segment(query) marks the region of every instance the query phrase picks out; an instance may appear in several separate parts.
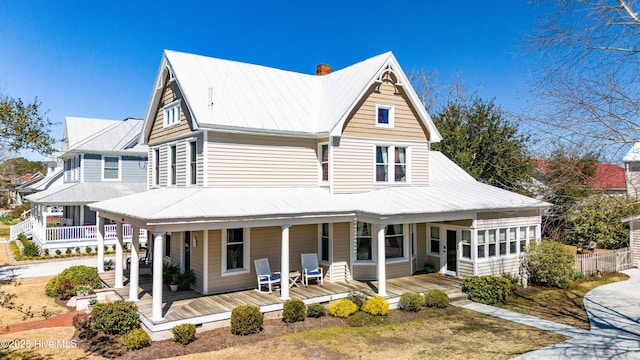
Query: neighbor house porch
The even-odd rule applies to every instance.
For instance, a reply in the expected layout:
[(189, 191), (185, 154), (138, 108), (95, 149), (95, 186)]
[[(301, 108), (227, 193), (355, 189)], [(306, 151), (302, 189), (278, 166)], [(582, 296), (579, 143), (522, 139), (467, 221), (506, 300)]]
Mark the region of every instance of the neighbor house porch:
[[(206, 329), (228, 326), (233, 308), (242, 305), (254, 305), (259, 307), (262, 312), (278, 318), (285, 301), (280, 298), (280, 291), (276, 290), (271, 294), (259, 292), (253, 289), (210, 295), (204, 295), (192, 290), (172, 292), (167, 285), (162, 285), (162, 321), (152, 321), (152, 275), (140, 275), (139, 280), (137, 305), (142, 323), (153, 333), (162, 333), (181, 323), (191, 323)], [(440, 289), (449, 295), (450, 299), (466, 298), (461, 291), (462, 279), (436, 274), (420, 274), (411, 276), (387, 280), (387, 300), (393, 307), (404, 292), (423, 292), (430, 289)], [(306, 304), (325, 303), (346, 297), (354, 290), (364, 290), (374, 294), (377, 290), (377, 281), (361, 281), (351, 280), (343, 282), (333, 282), (325, 281), (323, 286), (316, 285), (304, 286), (292, 286), (289, 290), (290, 297), (303, 300)], [(123, 288), (115, 288), (115, 271), (108, 271), (100, 274), (101, 278), (106, 285), (111, 288), (124, 300), (130, 299), (130, 284), (127, 273)]]

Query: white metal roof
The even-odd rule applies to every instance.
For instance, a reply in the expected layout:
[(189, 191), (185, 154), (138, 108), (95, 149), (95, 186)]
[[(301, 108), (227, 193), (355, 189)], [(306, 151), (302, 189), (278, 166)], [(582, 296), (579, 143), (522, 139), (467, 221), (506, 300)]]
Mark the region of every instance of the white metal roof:
[[(139, 139), (143, 123), (142, 119), (129, 118), (121, 121), (117, 121), (94, 119), (84, 119), (84, 126), (92, 123), (99, 124), (98, 129), (92, 133), (88, 134), (85, 133), (86, 137), (77, 141), (67, 149), (67, 152), (87, 152), (110, 153), (125, 152), (133, 154), (147, 155), (147, 146), (138, 144), (134, 146), (128, 146)], [(106, 123), (110, 124), (105, 127), (100, 127)], [(94, 120), (93, 122), (86, 120)]]
[(145, 120), (145, 134), (150, 131), (166, 74), (170, 71), (182, 92), (184, 100), (190, 109), (196, 128), (205, 127), (226, 130), (288, 134), (303, 136), (327, 135), (342, 122), (383, 69), (389, 66), (393, 67), (424, 124), (431, 133), (431, 141), (440, 141), (440, 136), (392, 53), (388, 52), (368, 59), (324, 76), (310, 75), (250, 64), (173, 51), (165, 50)]
[(112, 182), (90, 182), (88, 183), (68, 183), (61, 186), (46, 190), (27, 196), (26, 199), (32, 202), (45, 205), (74, 205), (87, 204), (99, 201), (127, 196), (133, 194), (142, 192), (146, 190), (146, 183)]
[(118, 122), (117, 120), (111, 120), (90, 118), (72, 117), (66, 117), (65, 120), (62, 152), (66, 151), (75, 146), (79, 142), (96, 133)]
[(364, 193), (352, 194), (332, 194), (325, 188), (166, 188), (152, 190), (122, 198), (103, 201), (90, 206), (94, 209), (150, 221), (171, 220), (181, 220), (187, 223), (196, 220), (212, 220), (222, 218), (246, 218), (262, 216), (278, 217), (326, 214), (351, 214), (363, 213), (382, 216), (426, 214), (435, 214), (448, 212), (533, 209), (547, 208), (547, 203), (488, 185), (477, 182), (445, 156), (438, 152), (432, 152), (430, 164), (432, 168), (432, 185), (423, 187), (409, 186), (395, 186)]
[(631, 149), (626, 154), (623, 159), (623, 162), (633, 162), (640, 161), (640, 142), (635, 142)]

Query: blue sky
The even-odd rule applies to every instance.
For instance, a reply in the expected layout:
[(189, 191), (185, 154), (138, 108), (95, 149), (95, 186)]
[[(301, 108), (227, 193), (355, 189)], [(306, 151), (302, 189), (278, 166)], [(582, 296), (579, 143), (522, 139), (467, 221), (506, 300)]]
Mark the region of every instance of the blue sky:
[[(534, 10), (518, 0), (478, 1), (278, 1), (204, 1), (199, 3), (168, 1), (139, 2), (129, 1), (21, 1), (0, 1), (0, 89), (6, 95), (31, 100), (37, 95), (53, 121), (62, 123), (67, 116), (119, 119), (144, 116), (163, 49), (169, 49), (258, 64), (305, 73), (314, 73), (317, 63), (327, 63), (338, 69), (389, 50), (393, 51), (406, 73), (415, 68), (439, 69), (442, 82), (450, 82), (457, 73), (470, 89), (480, 88), (479, 96), (493, 99), (507, 110), (514, 111), (524, 108), (530, 67), (521, 42), (537, 20)], [(51, 129), (56, 137), (62, 137), (62, 125)], [(35, 160), (42, 157), (32, 154), (27, 156)]]

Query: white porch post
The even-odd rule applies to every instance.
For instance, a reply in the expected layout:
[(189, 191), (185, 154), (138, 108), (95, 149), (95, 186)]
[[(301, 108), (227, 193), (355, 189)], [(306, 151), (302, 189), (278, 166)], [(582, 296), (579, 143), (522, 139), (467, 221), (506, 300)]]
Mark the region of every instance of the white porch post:
[(100, 216), (98, 212), (97, 217), (96, 227), (97, 245), (97, 268), (99, 273), (104, 273), (104, 232), (105, 218)]
[(162, 312), (162, 294), (163, 286), (162, 279), (164, 244), (164, 233), (153, 233), (153, 264), (152, 297), (152, 321), (163, 321)]
[(138, 226), (132, 225), (132, 236), (130, 264), (129, 281), (129, 301), (136, 302), (138, 301), (139, 271), (139, 235), (140, 231)]
[(386, 296), (386, 263), (385, 240), (385, 224), (376, 224), (377, 240), (377, 268), (378, 290), (378, 296)]
[(203, 232), (202, 246), (203, 248), (203, 293), (206, 294), (208, 293), (208, 266), (209, 268), (208, 259), (209, 255), (208, 248), (209, 245), (208, 230), (205, 229)]
[(123, 222), (116, 222), (116, 242), (115, 265), (115, 288), (124, 288), (123, 281), (123, 230), (122, 232)]
[(289, 231), (290, 225), (284, 225), (282, 226), (281, 267), (281, 277), (280, 284), (281, 294), (280, 298), (283, 300), (289, 300), (289, 241)]

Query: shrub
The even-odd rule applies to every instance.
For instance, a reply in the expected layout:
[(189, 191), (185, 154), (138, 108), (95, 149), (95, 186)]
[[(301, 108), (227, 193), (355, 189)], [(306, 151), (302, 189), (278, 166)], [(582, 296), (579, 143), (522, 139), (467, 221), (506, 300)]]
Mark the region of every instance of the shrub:
[(72, 250), (71, 248), (67, 248), (65, 251), (65, 255), (66, 253), (67, 255), (72, 254)]
[(77, 286), (86, 286), (94, 289), (102, 287), (102, 282), (100, 279), (96, 268), (92, 267), (79, 265), (80, 266), (73, 266), (66, 269), (61, 273), (50, 280), (46, 286), (46, 294), (52, 297), (56, 297), (62, 300), (66, 300), (75, 295)]
[(80, 254), (81, 252), (81, 251), (80, 247), (76, 247), (75, 250), (76, 254)]
[(469, 297), (473, 301), (489, 305), (492, 305), (498, 302), (504, 302), (510, 294), (512, 294), (515, 288), (509, 280), (501, 276), (481, 276), (479, 277), (468, 277), (464, 279), (462, 289)]
[(366, 301), (361, 310), (372, 315), (384, 315), (382, 316), (388, 315), (389, 309), (389, 305), (383, 297), (379, 296), (374, 296)]
[(23, 233), (19, 233), (21, 234), (18, 234), (17, 238), (22, 244), (24, 248), (28, 243), (28, 239), (27, 236)]
[(57, 256), (60, 256), (62, 253), (63, 252), (59, 249), (55, 249), (57, 250), (55, 252)]
[(190, 324), (184, 323), (186, 324), (175, 325), (171, 330), (174, 337), (175, 342), (180, 343), (178, 344), (186, 345), (195, 340), (196, 336), (196, 327), (194, 324)]
[(399, 302), (399, 309), (405, 311), (416, 312), (420, 311), (421, 308), (424, 304), (424, 297), (419, 294), (411, 292), (406, 292), (401, 295)]
[(242, 305), (232, 309), (231, 320), (231, 330), (233, 334), (240, 335), (247, 335), (260, 332), (263, 328), (263, 315), (257, 306), (249, 305)]
[(72, 319), (74, 327), (78, 330), (78, 337), (81, 339), (88, 339), (94, 337), (98, 332), (92, 327), (91, 322), (91, 316), (86, 313), (78, 313)]
[(151, 344), (151, 340), (147, 332), (140, 328), (134, 329), (128, 332), (123, 336), (122, 341), (125, 346), (132, 350), (137, 350), (150, 345)]
[(352, 300), (344, 298), (346, 299), (341, 299), (330, 305), (328, 309), (328, 313), (332, 316), (346, 318), (358, 311), (358, 307)]
[(85, 250), (87, 254), (91, 254), (93, 250), (91, 246), (87, 246), (85, 249)]
[(115, 263), (113, 259), (109, 259), (109, 260), (103, 262), (104, 268), (105, 271), (109, 271), (114, 269), (115, 267)]
[(447, 294), (443, 291), (439, 289), (432, 289), (424, 292), (424, 305), (429, 307), (446, 308), (449, 304), (449, 298)]
[(290, 299), (285, 302), (283, 306), (283, 320), (287, 323), (292, 323), (297, 322), (304, 321), (306, 314), (306, 307), (303, 301), (299, 299)]
[(45, 249), (44, 252), (44, 256), (49, 256), (50, 254), (50, 253), (49, 249)]
[(353, 291), (349, 294), (348, 299), (352, 301), (356, 305), (358, 310), (362, 309), (362, 307), (367, 300), (369, 296), (365, 293), (362, 291), (355, 290), (357, 291)]
[(520, 284), (520, 279), (518, 275), (510, 273), (503, 273), (502, 276), (503, 277), (509, 280), (512, 284), (514, 288), (517, 288)]
[(118, 334), (125, 334), (134, 329), (140, 328), (140, 321), (137, 312), (137, 306), (133, 303), (119, 300), (111, 303), (100, 303), (95, 305), (91, 312), (93, 326), (97, 329), (101, 330), (107, 334), (113, 335)]
[(319, 318), (325, 316), (326, 314), (326, 310), (324, 306), (320, 304), (313, 304), (308, 306), (307, 311), (307, 317), (315, 318)]
[(524, 259), (523, 264), (528, 274), (528, 278), (529, 282), (538, 285), (561, 288), (566, 288), (573, 278), (576, 258), (572, 251), (566, 248), (561, 243), (550, 241), (544, 241), (539, 245), (532, 243), (529, 248), (527, 256)]
[(352, 327), (376, 326), (384, 324), (388, 322), (387, 316), (375, 315), (370, 314), (363, 311), (358, 311), (346, 319), (347, 324)]
[(28, 241), (26, 245), (24, 246), (23, 251), (23, 255), (27, 257), (35, 257), (39, 256), (40, 250), (40, 249), (37, 244), (31, 241)]

